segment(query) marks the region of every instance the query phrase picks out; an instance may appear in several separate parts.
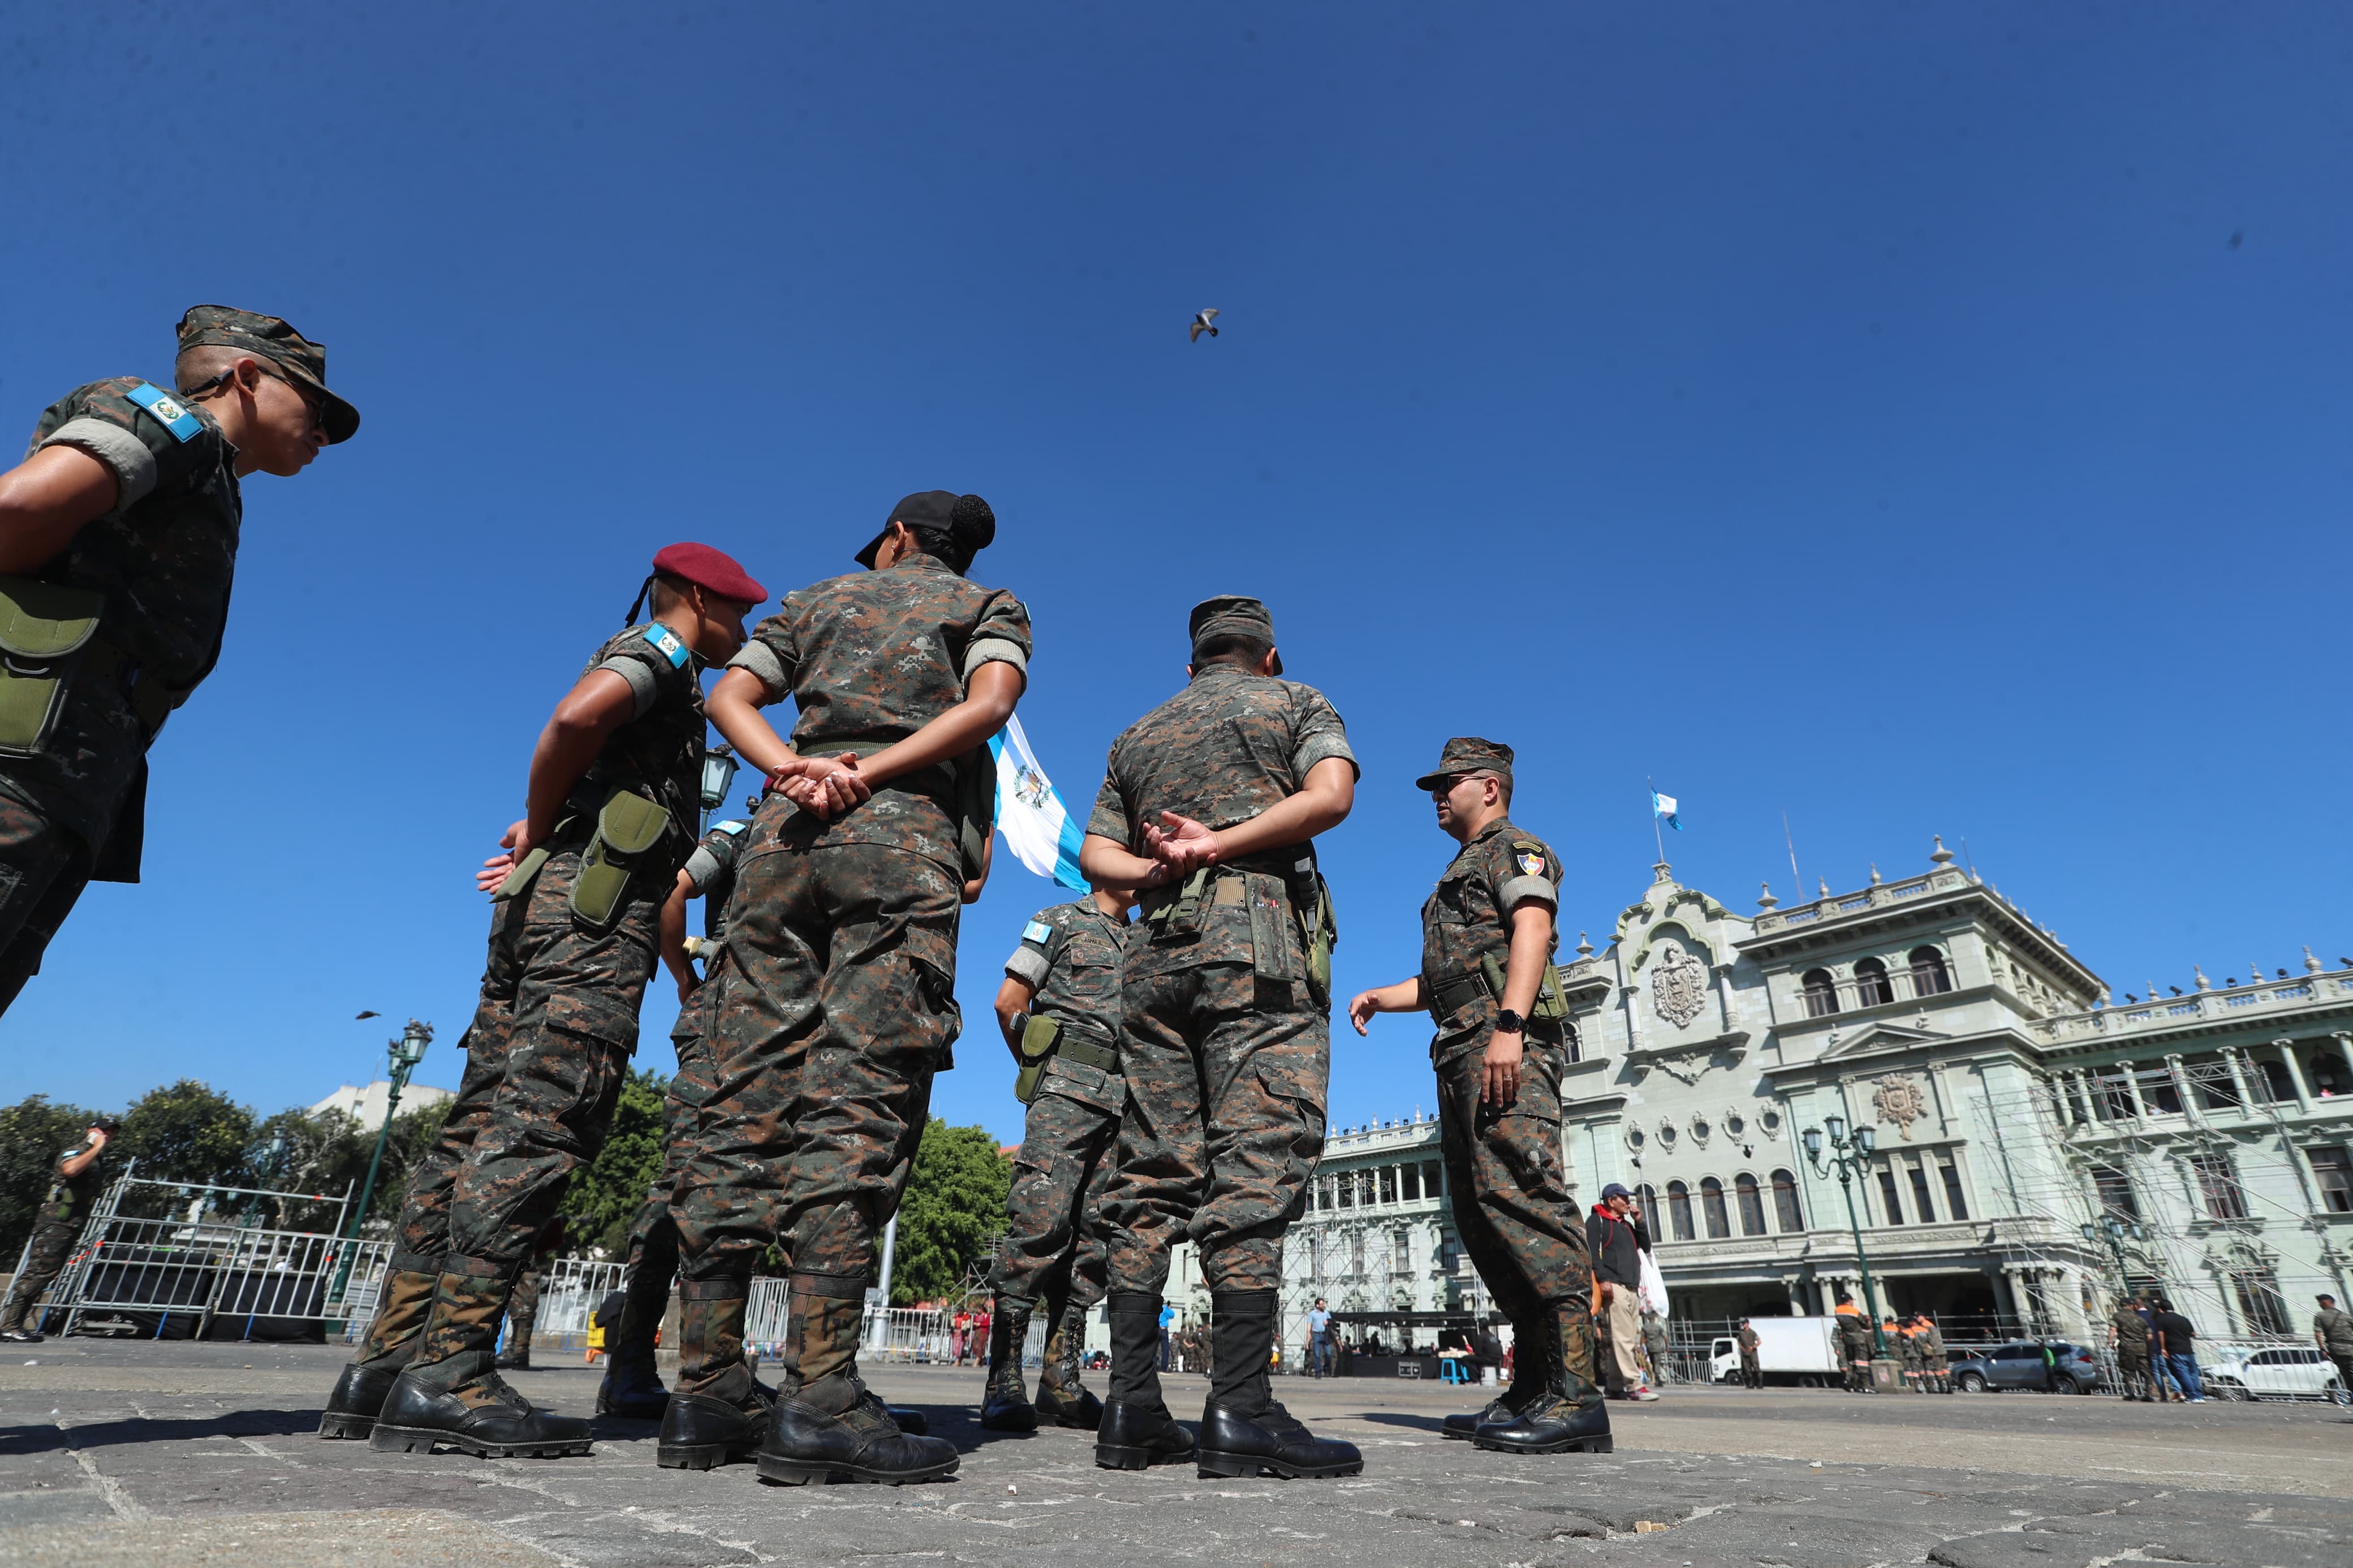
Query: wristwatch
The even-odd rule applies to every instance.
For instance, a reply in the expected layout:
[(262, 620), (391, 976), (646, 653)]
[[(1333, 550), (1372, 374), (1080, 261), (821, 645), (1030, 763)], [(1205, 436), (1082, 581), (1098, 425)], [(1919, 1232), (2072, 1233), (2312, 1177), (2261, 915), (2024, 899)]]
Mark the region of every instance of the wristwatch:
[(1508, 1008), (1503, 1008), (1498, 1010), (1495, 1031), (1499, 1033), (1524, 1034), (1525, 1021), (1520, 1014)]

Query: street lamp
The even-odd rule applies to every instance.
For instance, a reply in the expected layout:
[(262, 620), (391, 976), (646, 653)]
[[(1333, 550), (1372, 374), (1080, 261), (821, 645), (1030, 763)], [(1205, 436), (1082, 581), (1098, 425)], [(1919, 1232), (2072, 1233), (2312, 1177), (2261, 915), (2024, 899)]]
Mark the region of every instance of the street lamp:
[(388, 1043), (388, 1096), (385, 1117), (358, 1204), (353, 1215), (344, 1256), (331, 1299), (339, 1302), (343, 1299), (356, 1258), (356, 1239), (371, 1201), (392, 1123), (403, 1090), (433, 1038), (433, 1026), (411, 1018), (400, 1037)]
[[(1800, 1136), (1808, 1159), (1818, 1172), (1826, 1174), (1834, 1169), (1845, 1197), (1876, 1357), (1883, 1358), (1887, 1352), (1880, 1324), (1880, 1316), (1852, 1192), (1852, 1179), (1856, 1171), (1865, 1168), (1875, 1148), (1875, 1128), (1868, 1126), (1854, 1129), (1851, 1137), (1846, 1118), (1834, 1114), (1824, 1117), (1824, 1128), (1806, 1128)], [(1827, 1166), (1824, 1160), (1825, 1128), (1831, 1153)]]
[(723, 742), (705, 751), (702, 770), (700, 801), (707, 823), (708, 815), (724, 804), (740, 763), (729, 745)]
[(2137, 1243), (2146, 1239), (2146, 1229), (2137, 1221), (2128, 1221), (2112, 1212), (2104, 1214), (2099, 1222), (2086, 1222), (2078, 1228), (2087, 1243), (2097, 1245), (2102, 1239), (2105, 1240), (2115, 1259), (2120, 1294), (2128, 1294), (2131, 1289), (2128, 1266), (2121, 1243), (2127, 1237)]

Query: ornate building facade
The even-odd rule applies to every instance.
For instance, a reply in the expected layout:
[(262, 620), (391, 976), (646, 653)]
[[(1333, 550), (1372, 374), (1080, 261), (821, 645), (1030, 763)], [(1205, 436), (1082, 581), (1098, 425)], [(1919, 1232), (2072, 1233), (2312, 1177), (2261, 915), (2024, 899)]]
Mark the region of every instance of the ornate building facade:
[[(2260, 1336), (2300, 1330), (2321, 1289), (2346, 1300), (2353, 1233), (2353, 967), (2330, 968), (2306, 952), (2295, 970), (2115, 999), (2107, 984), (1997, 890), (1959, 868), (1939, 842), (1926, 873), (1784, 909), (1767, 892), (1747, 915), (1673, 881), (1666, 865), (1599, 950), (1583, 939), (1562, 973), (1577, 1030), (1576, 1059), (1564, 1079), (1563, 1154), (1580, 1206), (1613, 1180), (1642, 1194), (1680, 1319), (1826, 1311), (1840, 1290), (1862, 1302), (1867, 1265), (1881, 1310), (1919, 1310), (2083, 1339), (2120, 1285), (2161, 1287), (2209, 1337)], [(1438, 1190), (1437, 1125), (1416, 1118), (1335, 1134), (1286, 1256), (1286, 1308), (1300, 1314), (1317, 1293), (1355, 1310), (1459, 1310), (1483, 1303)], [(1804, 1132), (1834, 1118), (1875, 1131), (1877, 1147), (1848, 1184), (1808, 1155)]]

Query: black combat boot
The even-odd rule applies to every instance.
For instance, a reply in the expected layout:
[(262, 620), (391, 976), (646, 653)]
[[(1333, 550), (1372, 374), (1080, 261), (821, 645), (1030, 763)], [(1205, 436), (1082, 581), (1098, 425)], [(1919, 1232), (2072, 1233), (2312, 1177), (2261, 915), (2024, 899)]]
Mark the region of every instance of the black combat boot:
[(1111, 1399), (1103, 1405), (1098, 1425), (1094, 1460), (1101, 1468), (1136, 1469), (1193, 1458), (1196, 1447), (1192, 1435), (1169, 1414), (1163, 1397), (1157, 1373), (1158, 1325), (1164, 1301), (1156, 1293), (1113, 1290), (1105, 1300), (1112, 1340)]
[(665, 1405), (656, 1459), (660, 1468), (707, 1470), (733, 1459), (749, 1457), (763, 1441), (774, 1397), (760, 1386), (744, 1360), (743, 1338), (748, 1281), (733, 1279), (684, 1281), (681, 1286), (681, 1363), (678, 1389)]
[(396, 1378), (412, 1358), (436, 1295), (437, 1273), (396, 1269), (388, 1271), (380, 1288), (378, 1310), (354, 1360), (343, 1370), (324, 1410), (318, 1436), (330, 1439), (367, 1439)]
[(414, 1358), (389, 1389), (369, 1439), (376, 1451), (429, 1453), (443, 1445), (482, 1458), (548, 1458), (591, 1453), (589, 1423), (541, 1412), (501, 1380), (493, 1367), (492, 1341), (506, 1307), (510, 1281), (493, 1275), (443, 1273)]
[(1059, 1314), (1046, 1348), (1034, 1406), (1039, 1423), (1092, 1431), (1099, 1429), (1103, 1414), (1102, 1403), (1082, 1384), (1082, 1376), (1086, 1307), (1073, 1302)]
[(673, 1265), (650, 1266), (642, 1256), (627, 1289), (619, 1321), (607, 1333), (607, 1369), (598, 1389), (596, 1414), (628, 1419), (658, 1420), (663, 1415), (670, 1395), (659, 1378), (656, 1362), (658, 1331), (668, 1303)]
[(1253, 1478), (1264, 1472), (1288, 1479), (1338, 1477), (1361, 1473), (1364, 1465), (1358, 1448), (1344, 1441), (1317, 1438), (1271, 1397), (1269, 1375), (1278, 1292), (1271, 1289), (1212, 1292), (1212, 1385), (1200, 1424), (1197, 1466), (1200, 1478)]
[(1597, 1348), (1588, 1310), (1583, 1300), (1554, 1303), (1542, 1347), (1523, 1343), (1522, 1354), (1534, 1351), (1546, 1364), (1546, 1383), (1541, 1394), (1514, 1418), (1479, 1427), (1472, 1439), (1479, 1448), (1514, 1453), (1612, 1452), (1613, 1445), (1604, 1396), (1594, 1378)]
[(893, 1485), (940, 1479), (955, 1472), (960, 1461), (955, 1447), (942, 1439), (905, 1435), (858, 1377), (856, 1359), (865, 1288), (863, 1279), (797, 1274), (792, 1279), (785, 1349), (786, 1374), (756, 1458), (762, 1480), (797, 1486), (839, 1475), (854, 1481)]
[[(1451, 1414), (1442, 1418), (1441, 1437), (1456, 1440), (1470, 1440), (1479, 1426), (1513, 1419), (1546, 1389), (1542, 1370), (1543, 1357), (1522, 1352), (1514, 1358), (1512, 1381), (1496, 1399), (1479, 1411)], [(1527, 1324), (1514, 1319), (1514, 1342), (1524, 1352), (1544, 1343), (1549, 1326), (1539, 1322), (1534, 1332)]]
[(987, 1350), (987, 1375), (980, 1420), (983, 1429), (1024, 1433), (1036, 1430), (1039, 1415), (1030, 1403), (1020, 1366), (1035, 1301), (1001, 1296), (992, 1299), (990, 1336)]

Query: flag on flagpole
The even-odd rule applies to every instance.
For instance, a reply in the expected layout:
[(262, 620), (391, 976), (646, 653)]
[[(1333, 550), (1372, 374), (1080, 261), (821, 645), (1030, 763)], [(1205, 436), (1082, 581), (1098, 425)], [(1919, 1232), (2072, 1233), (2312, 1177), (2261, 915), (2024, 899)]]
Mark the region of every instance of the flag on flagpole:
[(1018, 718), (1008, 718), (1005, 729), (989, 742), (997, 776), (997, 826), (1015, 855), (1027, 868), (1070, 889), (1083, 890), (1089, 886), (1078, 865), (1083, 826), (1072, 817), (1034, 757)]
[(1680, 832), (1681, 826), (1678, 816), (1678, 804), (1676, 798), (1662, 795), (1653, 788), (1651, 792), (1654, 817), (1663, 819), (1670, 826)]

